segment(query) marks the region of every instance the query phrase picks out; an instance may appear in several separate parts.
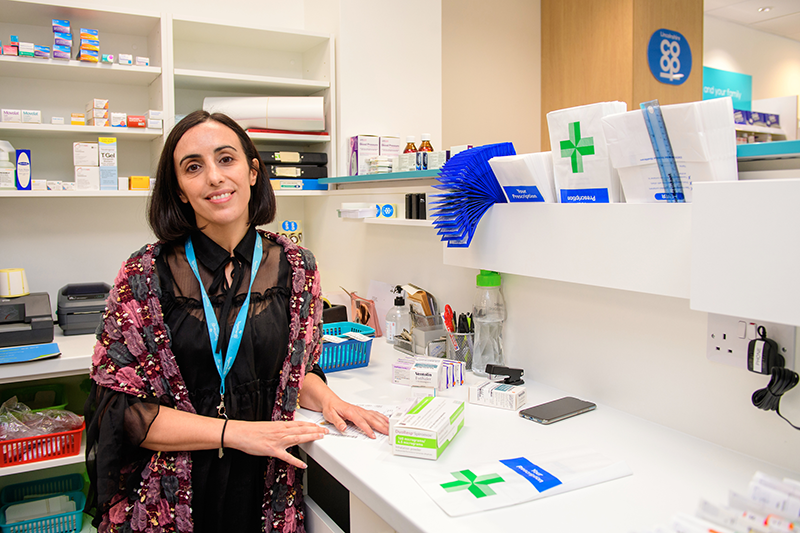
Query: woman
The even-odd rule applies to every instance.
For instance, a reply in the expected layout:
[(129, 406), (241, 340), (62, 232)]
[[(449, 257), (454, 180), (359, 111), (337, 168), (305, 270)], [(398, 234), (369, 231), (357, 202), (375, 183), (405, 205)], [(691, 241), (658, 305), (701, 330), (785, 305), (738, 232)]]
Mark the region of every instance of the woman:
[(349, 419), (373, 438), (374, 431), (388, 432), (386, 417), (341, 401), (327, 386), (317, 362), (321, 349), (321, 313), (319, 276), (313, 255), (280, 236), (255, 231), (255, 227), (274, 220), (275, 198), (259, 155), (246, 133), (227, 116), (196, 111), (178, 123), (167, 138), (158, 167), (156, 184), (149, 207), (149, 222), (160, 242), (143, 248), (124, 263), (112, 290), (98, 335), (91, 372), (93, 387), (87, 405), (87, 465), (96, 497), (98, 531), (302, 531), (304, 509), (298, 469), (306, 466), (286, 449), (321, 438), (328, 431), (316, 425), (292, 420), (297, 405), (322, 412), (327, 420), (342, 430)]

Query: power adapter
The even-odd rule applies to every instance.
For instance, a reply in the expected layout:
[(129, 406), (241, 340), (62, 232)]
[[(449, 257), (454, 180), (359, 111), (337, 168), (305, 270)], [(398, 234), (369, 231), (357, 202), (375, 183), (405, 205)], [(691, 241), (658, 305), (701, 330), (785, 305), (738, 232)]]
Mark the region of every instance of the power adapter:
[(747, 366), (750, 371), (761, 374), (770, 375), (773, 368), (783, 368), (785, 365), (785, 358), (779, 353), (779, 349), (777, 344), (774, 340), (767, 338), (767, 333), (765, 328), (762, 324), (757, 331), (760, 338), (751, 340), (748, 346), (748, 359)]

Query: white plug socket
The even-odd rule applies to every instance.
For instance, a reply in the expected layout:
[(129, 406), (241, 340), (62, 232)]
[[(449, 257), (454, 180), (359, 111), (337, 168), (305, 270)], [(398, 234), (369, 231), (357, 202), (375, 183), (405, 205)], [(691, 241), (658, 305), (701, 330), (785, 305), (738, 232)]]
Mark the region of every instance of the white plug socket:
[(708, 313), (707, 345), (707, 356), (709, 360), (733, 366), (747, 370), (747, 358), (749, 341), (758, 338), (757, 330), (759, 326), (764, 326), (768, 337), (776, 342), (782, 355), (785, 359), (785, 368), (795, 369), (796, 328), (791, 326), (738, 317)]

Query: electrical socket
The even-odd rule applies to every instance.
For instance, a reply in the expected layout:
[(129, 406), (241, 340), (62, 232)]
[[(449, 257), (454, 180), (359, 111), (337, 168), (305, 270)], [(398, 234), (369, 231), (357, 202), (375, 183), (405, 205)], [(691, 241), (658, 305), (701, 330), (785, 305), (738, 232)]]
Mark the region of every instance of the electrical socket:
[(747, 370), (748, 345), (751, 340), (758, 338), (757, 331), (758, 326), (764, 326), (767, 332), (767, 337), (775, 341), (779, 347), (780, 353), (785, 359), (785, 368), (794, 369), (796, 340), (796, 328), (792, 326), (724, 315), (709, 313), (708, 318), (707, 343), (707, 356), (709, 360), (730, 365)]

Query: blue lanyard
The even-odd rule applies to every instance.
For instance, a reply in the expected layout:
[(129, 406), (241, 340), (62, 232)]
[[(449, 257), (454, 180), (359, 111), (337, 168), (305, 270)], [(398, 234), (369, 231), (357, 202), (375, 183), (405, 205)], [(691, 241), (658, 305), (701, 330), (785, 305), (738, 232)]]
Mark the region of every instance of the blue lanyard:
[(215, 363), (221, 379), (220, 394), (220, 404), (218, 408), (218, 415), (227, 418), (224, 402), (225, 386), (225, 380), (236, 358), (243, 335), (253, 283), (261, 261), (263, 248), (261, 238), (257, 233), (252, 259), (250, 283), (245, 300), (238, 314), (232, 330), (223, 366), (221, 348), (219, 342), (220, 326), (209, 298), (200, 276), (191, 237), (187, 239), (185, 249), (188, 262), (200, 285), (204, 310)]

